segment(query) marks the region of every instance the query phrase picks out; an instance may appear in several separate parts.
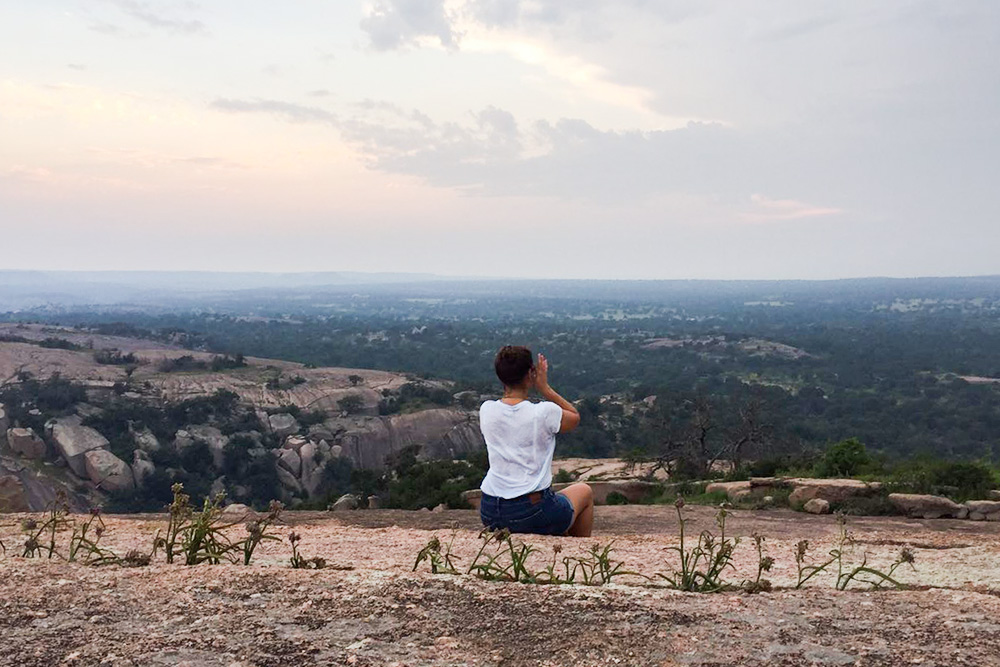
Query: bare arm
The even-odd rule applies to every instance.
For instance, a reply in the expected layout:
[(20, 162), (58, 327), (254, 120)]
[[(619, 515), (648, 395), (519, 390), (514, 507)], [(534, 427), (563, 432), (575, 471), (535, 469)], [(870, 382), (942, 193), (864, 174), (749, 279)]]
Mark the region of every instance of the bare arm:
[(539, 394), (545, 399), (558, 405), (562, 411), (559, 433), (564, 433), (574, 429), (580, 424), (580, 414), (574, 405), (559, 395), (548, 383), (548, 363), (544, 355), (538, 354), (538, 362), (534, 371), (534, 385)]

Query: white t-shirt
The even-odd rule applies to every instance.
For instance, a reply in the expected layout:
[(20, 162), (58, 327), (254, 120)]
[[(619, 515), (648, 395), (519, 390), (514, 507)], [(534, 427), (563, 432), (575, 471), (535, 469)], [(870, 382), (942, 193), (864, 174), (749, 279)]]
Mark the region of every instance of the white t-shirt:
[(483, 493), (503, 498), (512, 498), (549, 487), (551, 483), (551, 468), (555, 444), (555, 434), (560, 430), (562, 410), (557, 404), (546, 401), (535, 403), (524, 400), (512, 406), (497, 400), (484, 402), (480, 409), (480, 427), (488, 449), (489, 470), (481, 486)]

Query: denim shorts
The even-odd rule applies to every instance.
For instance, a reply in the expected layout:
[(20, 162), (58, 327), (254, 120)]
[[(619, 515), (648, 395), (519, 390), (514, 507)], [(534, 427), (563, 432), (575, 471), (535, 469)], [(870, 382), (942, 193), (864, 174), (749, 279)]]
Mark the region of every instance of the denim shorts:
[(566, 533), (572, 525), (574, 513), (573, 505), (565, 495), (554, 493), (550, 487), (540, 492), (541, 498), (535, 496), (536, 502), (532, 502), (531, 493), (512, 499), (504, 499), (483, 493), (480, 506), (480, 514), (483, 525), (491, 529), (507, 528), (511, 533), (528, 533), (548, 535), (561, 535)]

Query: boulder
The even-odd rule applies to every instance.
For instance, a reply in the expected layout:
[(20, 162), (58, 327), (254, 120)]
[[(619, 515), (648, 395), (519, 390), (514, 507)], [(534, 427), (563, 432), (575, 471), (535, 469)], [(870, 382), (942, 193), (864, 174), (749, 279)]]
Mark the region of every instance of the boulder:
[(46, 444), (37, 436), (31, 428), (11, 428), (6, 431), (6, 437), (8, 445), (11, 451), (26, 458), (35, 459), (41, 459), (45, 457), (47, 450)]
[(482, 491), (479, 489), (473, 489), (462, 492), (460, 495), (463, 500), (474, 510), (479, 510), (482, 498)]
[(279, 481), (284, 488), (296, 495), (302, 495), (303, 490), (301, 485), (297, 478), (283, 466), (279, 465), (276, 468), (277, 477)]
[(285, 413), (279, 413), (268, 416), (268, 424), (271, 430), (277, 437), (282, 438), (297, 433), (300, 427), (297, 421), (292, 415)]
[(303, 482), (312, 475), (317, 468), (316, 458), (318, 451), (316, 444), (310, 441), (303, 445), (299, 452), (299, 456), (301, 460), (301, 478)]
[(331, 447), (325, 439), (319, 441), (316, 446), (321, 460), (325, 460), (331, 458)]
[(794, 488), (788, 499), (789, 504), (793, 506), (803, 505), (813, 498), (820, 498), (831, 503), (838, 503), (856, 497), (866, 497), (876, 494), (881, 488), (881, 484), (877, 482), (870, 483), (851, 479), (823, 479), (795, 478), (787, 481)]
[(888, 499), (893, 506), (902, 513), (908, 516), (929, 519), (959, 516), (962, 510), (969, 511), (946, 497), (922, 494), (906, 494), (894, 493), (889, 495)]
[(84, 458), (87, 475), (94, 484), (107, 491), (120, 491), (132, 489), (135, 485), (133, 474), (130, 466), (109, 451), (102, 449), (93, 449), (84, 453)]
[(191, 435), (187, 430), (183, 429), (176, 431), (173, 442), (173, 448), (179, 453), (181, 453), (193, 444), (194, 440)]
[(214, 466), (218, 469), (222, 469), (224, 462), (224, 450), (229, 441), (228, 437), (222, 434), (218, 428), (207, 425), (197, 425), (193, 426), (188, 426), (185, 430), (194, 440), (206, 443), (211, 453)]
[(707, 493), (725, 493), (727, 497), (730, 501), (735, 501), (749, 494), (751, 489), (751, 481), (735, 481), (733, 482), (714, 482), (707, 485), (705, 491)]
[(295, 450), (289, 449), (280, 449), (278, 456), (278, 465), (286, 470), (294, 476), (299, 477), (301, 470), (301, 459), (299, 455)]
[(991, 500), (1000, 500), (1000, 490), (990, 490), (988, 493), (988, 498)]
[(334, 433), (323, 424), (315, 424), (309, 427), (308, 432), (311, 439), (316, 440), (323, 440), (330, 441), (334, 439)]
[(806, 502), (803, 507), (804, 511), (813, 514), (826, 514), (830, 513), (830, 503), (824, 499), (818, 498), (813, 498)]
[(132, 436), (134, 442), (137, 447), (143, 451), (149, 453), (160, 450), (160, 444), (156, 437), (147, 427), (139, 431), (133, 431)]
[(308, 475), (302, 475), (302, 485), (305, 491), (310, 498), (316, 497), (320, 493), (324, 480), (324, 468), (318, 466)]
[[(85, 455), (88, 451), (103, 449), (109, 445), (109, 441), (102, 435), (92, 428), (82, 425), (79, 416), (70, 416), (53, 420), (49, 424), (50, 434), (56, 448), (73, 472), (80, 477), (89, 476)], [(127, 464), (121, 463), (127, 468)]]
[(17, 476), (13, 475), (0, 475), (0, 513), (27, 512), (32, 510), (28, 500), (27, 494), (23, 484)]
[(432, 509), (432, 512), (438, 513), (442, 513), (448, 509), (448, 507), (446, 503), (440, 503)]
[(140, 487), (144, 485), (146, 479), (155, 472), (155, 466), (145, 451), (136, 448), (133, 452), (132, 471), (135, 484)]
[(4, 404), (0, 403), (0, 449), (1, 451), (6, 443), (6, 433), (10, 425)]
[(303, 436), (295, 435), (290, 435), (283, 442), (282, 448), (286, 449), (290, 449), (298, 452), (309, 440)]
[(979, 500), (965, 502), (965, 506), (968, 510), (968, 519), (976, 521), (988, 520), (989, 521), (1000, 521), (1000, 501), (992, 500)]
[(356, 510), (360, 505), (360, 499), (356, 495), (346, 494), (341, 497), (328, 508), (332, 511), (343, 511)]
[(374, 495), (370, 495), (367, 499), (368, 509), (376, 510), (381, 508), (381, 497)]
[(329, 454), (330, 458), (339, 458), (342, 453), (342, 446), (338, 444), (333, 444), (335, 445), (330, 446), (330, 450)]

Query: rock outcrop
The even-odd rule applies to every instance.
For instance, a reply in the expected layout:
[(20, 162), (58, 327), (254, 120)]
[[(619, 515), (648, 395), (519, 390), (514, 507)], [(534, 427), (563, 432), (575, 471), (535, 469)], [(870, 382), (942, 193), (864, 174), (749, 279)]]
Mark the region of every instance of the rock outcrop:
[(100, 488), (110, 492), (130, 490), (134, 488), (135, 483), (131, 467), (119, 458), (109, 451), (101, 449), (93, 449), (84, 453), (84, 459), (87, 473), (92, 482)]
[(715, 493), (724, 493), (730, 501), (736, 501), (750, 494), (751, 490), (751, 481), (734, 481), (732, 482), (716, 482), (710, 483), (705, 487), (705, 492), (710, 494)]
[(962, 518), (969, 511), (946, 497), (922, 494), (909, 494), (893, 493), (888, 496), (889, 502), (899, 511), (908, 516), (928, 519), (943, 518)]
[(342, 454), (350, 458), (356, 468), (384, 469), (386, 456), (413, 445), (420, 446), (420, 457), (430, 459), (451, 459), (483, 449), (485, 445), (476, 418), (468, 413), (457, 410), (441, 408), (428, 410), (410, 414), (369, 419), (344, 432), (338, 444), (342, 449)]
[(1000, 521), (1000, 501), (994, 500), (978, 500), (965, 502), (965, 506), (968, 511), (968, 519), (976, 521)]
[(823, 479), (795, 478), (787, 480), (787, 484), (792, 486), (793, 490), (788, 500), (793, 507), (804, 504), (815, 497), (833, 503), (843, 502), (851, 498), (873, 496), (881, 489), (881, 484), (877, 482), (870, 483), (851, 479)]
[(41, 459), (45, 458), (47, 451), (46, 445), (34, 432), (32, 428), (11, 428), (6, 431), (6, 437), (8, 446), (12, 452), (26, 458), (35, 459)]
[(71, 416), (52, 420), (47, 425), (50, 436), (58, 451), (74, 473), (82, 478), (88, 475), (85, 455), (88, 451), (106, 448), (109, 444), (108, 439), (92, 428), (82, 425), (79, 416)]

